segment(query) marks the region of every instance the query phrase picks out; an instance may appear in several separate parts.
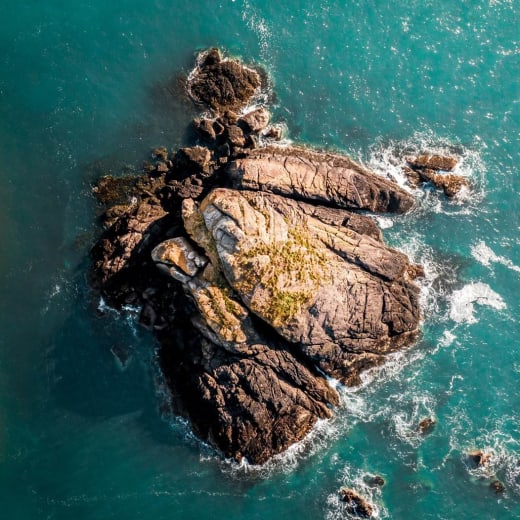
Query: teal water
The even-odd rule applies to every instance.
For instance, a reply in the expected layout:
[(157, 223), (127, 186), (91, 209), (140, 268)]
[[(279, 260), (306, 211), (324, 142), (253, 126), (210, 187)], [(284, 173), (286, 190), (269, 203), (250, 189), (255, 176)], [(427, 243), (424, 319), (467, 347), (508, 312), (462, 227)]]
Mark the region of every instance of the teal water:
[[(6, 519), (345, 519), (335, 493), (342, 484), (359, 488), (376, 504), (379, 519), (520, 519), (520, 201), (519, 141), (520, 129), (520, 2), (516, 0), (338, 2), (225, 0), (190, 2), (151, 0), (67, 2), (2, 0), (0, 25), (0, 515)], [(306, 443), (264, 468), (238, 467), (223, 460), (192, 437), (183, 421), (161, 416), (161, 380), (154, 366), (153, 337), (134, 327), (131, 314), (114, 319), (99, 319), (85, 281), (88, 249), (98, 233), (90, 185), (96, 174), (137, 165), (153, 145), (181, 146), (193, 109), (171, 96), (176, 74), (190, 70), (197, 50), (216, 45), (269, 69), (276, 98), (275, 119), (285, 122), (293, 140), (346, 151), (380, 171), (396, 173), (395, 149), (458, 149), (463, 156), (460, 172), (469, 177), (473, 188), (464, 201), (448, 202), (428, 191), (421, 195), (418, 209), (405, 217), (379, 219), (387, 240), (427, 266), (423, 290), (424, 334), (417, 346), (395, 358), (358, 388), (343, 392), (344, 406), (334, 421), (322, 424)], [(469, 469), (463, 453), (476, 447), (492, 450), (495, 457), (488, 471)], [(431, 435), (419, 438), (414, 430), (420, 418), (433, 414), (439, 423)], [(122, 372), (109, 349), (116, 344), (130, 349), (132, 361)], [(380, 491), (366, 488), (363, 478), (377, 472), (388, 482)], [(506, 492), (497, 496), (488, 487), (493, 473), (505, 484)]]

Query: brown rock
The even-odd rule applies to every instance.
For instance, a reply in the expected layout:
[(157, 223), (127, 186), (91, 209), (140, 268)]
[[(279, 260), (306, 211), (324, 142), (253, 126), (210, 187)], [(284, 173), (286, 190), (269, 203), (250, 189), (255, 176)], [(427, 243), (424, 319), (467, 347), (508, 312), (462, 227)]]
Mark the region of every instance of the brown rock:
[[(418, 288), (403, 280), (408, 263), (404, 255), (388, 248), (379, 241), (358, 234), (350, 229), (333, 227), (303, 212), (298, 203), (272, 195), (255, 192), (238, 192), (217, 188), (200, 205), (202, 228), (212, 236), (218, 257), (213, 256), (231, 287), (248, 309), (272, 326), (283, 338), (295, 344), (325, 372), (346, 382), (354, 380), (360, 370), (380, 363), (385, 354), (411, 341), (416, 334), (419, 317), (417, 309)], [(200, 246), (207, 250), (208, 245), (198, 240)]]
[(372, 505), (364, 498), (357, 492), (351, 489), (343, 487), (339, 490), (340, 498), (345, 504), (347, 511), (351, 514), (361, 518), (369, 518), (373, 516), (374, 509)]
[(237, 60), (223, 59), (216, 48), (199, 55), (197, 67), (188, 80), (187, 85), (188, 93), (195, 103), (206, 105), (219, 114), (227, 110), (239, 110), (247, 104), (260, 86), (261, 82), (259, 74), (255, 71), (242, 65)]
[(418, 427), (418, 431), (423, 435), (425, 435), (431, 433), (435, 427), (436, 423), (435, 419), (431, 417), (429, 417), (422, 419), (419, 423)]
[(158, 161), (156, 165), (156, 172), (161, 173), (165, 173), (169, 170), (168, 166), (165, 162), (161, 161)]
[(106, 205), (110, 205), (128, 203), (131, 195), (132, 188), (135, 186), (136, 180), (136, 176), (126, 176), (116, 177), (109, 175), (99, 178), (92, 190), (98, 201)]
[(479, 448), (468, 453), (468, 457), (473, 464), (477, 467), (482, 467), (488, 465), (492, 458), (492, 453), (485, 452)]
[(164, 147), (159, 147), (152, 150), (152, 158), (157, 159), (164, 161), (168, 160), (168, 150)]
[(423, 266), (419, 264), (410, 264), (407, 269), (407, 273), (410, 280), (415, 280), (419, 278), (424, 278), (425, 276), (425, 271)]
[(242, 147), (245, 145), (246, 141), (244, 134), (242, 130), (239, 126), (235, 125), (231, 125), (226, 128), (226, 137), (229, 143), (233, 147)]
[(425, 181), (431, 182), (434, 186), (443, 190), (446, 196), (450, 197), (450, 198), (455, 196), (460, 192), (462, 188), (467, 187), (468, 183), (466, 179), (460, 176), (452, 174), (440, 174), (436, 173), (432, 170), (424, 170), (419, 172), (422, 179)]
[(177, 168), (183, 172), (192, 173), (200, 173), (209, 174), (211, 167), (211, 161), (212, 157), (211, 153), (207, 148), (200, 146), (194, 146), (196, 147), (182, 148), (175, 154), (174, 163)]
[(196, 329), (188, 331), (178, 327), (175, 343), (162, 350), (163, 363), (168, 366), (171, 379), (172, 392), (180, 398), (180, 407), (185, 416), (189, 417), (197, 434), (222, 450), (225, 456), (240, 460), (245, 457), (250, 463), (261, 464), (303, 438), (315, 424), (318, 418), (329, 418), (332, 413), (329, 403), (337, 404), (337, 395), (322, 377), (310, 370), (286, 348), (275, 343), (251, 345), (249, 354), (236, 355), (206, 339)]
[(232, 179), (236, 188), (271, 192), (316, 203), (322, 203), (348, 209), (404, 213), (414, 206), (414, 197), (394, 183), (371, 172), (345, 156), (317, 152), (301, 148), (269, 146), (251, 152), (247, 157), (233, 161), (227, 166), (227, 173)]
[(497, 494), (501, 494), (505, 491), (505, 487), (503, 483), (497, 479), (494, 479), (490, 484), (490, 488)]
[(283, 135), (283, 129), (279, 126), (271, 126), (264, 132), (263, 136), (268, 139), (274, 140), (275, 141), (279, 141), (282, 139)]
[(250, 132), (258, 133), (265, 129), (269, 123), (270, 115), (269, 111), (265, 107), (260, 107), (247, 113), (239, 118), (238, 122), (245, 127), (246, 130)]
[(193, 120), (193, 125), (197, 133), (204, 139), (211, 142), (211, 141), (215, 140), (217, 134), (216, 133), (214, 127), (214, 121), (210, 119), (204, 118), (197, 118)]
[(385, 481), (383, 477), (379, 475), (373, 475), (366, 478), (365, 477), (365, 482), (371, 487), (382, 487), (385, 485)]
[(458, 163), (458, 159), (453, 157), (445, 156), (434, 154), (423, 154), (413, 158), (414, 157), (407, 158), (407, 162), (414, 168), (429, 169), (437, 170), (452, 171)]
[[(111, 224), (92, 251), (95, 283), (110, 306), (141, 305), (140, 323), (154, 332), (160, 344), (159, 354), (174, 411), (189, 419), (196, 433), (228, 456), (260, 464), (306, 436), (318, 419), (330, 418), (339, 399), (323, 373), (356, 385), (363, 370), (383, 362), (388, 353), (413, 342), (419, 325), (418, 287), (410, 281), (419, 268), (411, 265), (405, 255), (387, 247), (373, 218), (349, 210), (406, 212), (414, 205), (411, 195), (393, 183), (369, 171), (347, 157), (292, 147), (272, 146), (251, 151), (258, 131), (267, 135), (268, 112), (264, 109), (237, 116), (261, 83), (258, 74), (212, 49), (201, 55), (186, 88), (194, 101), (209, 105), (217, 119), (198, 119), (199, 133), (209, 139), (215, 155), (205, 147), (183, 148), (168, 162), (166, 149), (156, 153), (156, 160), (168, 168), (167, 175), (155, 175), (156, 167), (130, 183), (123, 205), (107, 214)], [(341, 494), (349, 512), (367, 517), (373, 515), (373, 507), (357, 493), (345, 488)], [(385, 481), (376, 475), (372, 485), (382, 485)], [(243, 191), (229, 189), (230, 184)]]
[(183, 237), (176, 237), (163, 242), (154, 248), (151, 254), (153, 261), (165, 272), (172, 275), (172, 277), (181, 281), (187, 280), (194, 276), (207, 264), (207, 260), (204, 256), (199, 254), (187, 240)]
[(413, 187), (419, 187), (424, 181), (419, 172), (409, 167), (405, 166), (402, 170), (406, 176), (409, 184)]

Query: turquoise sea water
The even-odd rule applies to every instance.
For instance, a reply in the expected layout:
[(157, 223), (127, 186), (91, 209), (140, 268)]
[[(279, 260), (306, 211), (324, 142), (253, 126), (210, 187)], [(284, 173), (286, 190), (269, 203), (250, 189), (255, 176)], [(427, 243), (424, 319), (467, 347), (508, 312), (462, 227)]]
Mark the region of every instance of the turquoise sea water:
[[(359, 489), (375, 503), (379, 519), (520, 519), (520, 176), (519, 165), (520, 105), (520, 4), (519, 0), (317, 2), (123, 0), (119, 2), (2, 0), (0, 23), (0, 517), (7, 519), (345, 519), (336, 492), (342, 484)], [(396, 149), (458, 150), (464, 157), (459, 170), (473, 185), (464, 201), (449, 202), (432, 192), (421, 193), (417, 211), (405, 216), (380, 218), (387, 241), (426, 265), (427, 277), (423, 289), (424, 335), (417, 345), (367, 377), (364, 386), (343, 392), (344, 407), (333, 422), (321, 424), (308, 441), (264, 468), (239, 467), (227, 462), (191, 436), (184, 422), (161, 415), (161, 380), (154, 366), (154, 338), (133, 326), (132, 313), (112, 319), (99, 318), (85, 281), (88, 251), (98, 232), (90, 185), (96, 174), (138, 165), (153, 145), (181, 146), (193, 108), (173, 97), (176, 74), (190, 70), (197, 50), (215, 45), (268, 69), (276, 97), (275, 119), (287, 123), (290, 139), (346, 151), (381, 172), (397, 174)], [(467, 465), (464, 453), (478, 446), (495, 454), (490, 468), (476, 471)], [(421, 437), (414, 432), (419, 419), (432, 415), (439, 421), (431, 436)], [(122, 372), (109, 349), (116, 345), (130, 350), (131, 364)], [(363, 478), (378, 473), (387, 481), (381, 490), (368, 489)], [(494, 474), (505, 484), (505, 493), (497, 496), (488, 486)]]

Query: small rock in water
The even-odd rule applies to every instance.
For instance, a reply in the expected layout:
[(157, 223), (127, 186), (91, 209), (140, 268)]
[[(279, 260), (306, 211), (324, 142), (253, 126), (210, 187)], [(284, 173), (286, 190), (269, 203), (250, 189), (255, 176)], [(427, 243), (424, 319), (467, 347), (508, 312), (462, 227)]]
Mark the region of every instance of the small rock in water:
[(339, 490), (341, 500), (345, 503), (347, 511), (352, 514), (361, 518), (371, 518), (373, 514), (373, 506), (364, 498), (357, 492), (349, 488), (343, 487)]
[(469, 459), (473, 462), (476, 467), (483, 467), (487, 465), (491, 461), (492, 457), (491, 453), (484, 452), (483, 450), (478, 449), (470, 452), (468, 454)]
[(195, 71), (190, 77), (187, 84), (187, 92), (195, 102), (206, 105), (218, 113), (228, 110), (239, 110), (247, 104), (260, 86), (261, 82), (260, 76), (255, 70), (242, 66), (237, 60), (223, 59), (217, 49), (212, 49), (201, 56), (199, 63)]
[(385, 481), (383, 477), (380, 475), (370, 475), (372, 476), (367, 476), (365, 479), (366, 484), (370, 486), (371, 487), (382, 487), (385, 485)]
[(424, 435), (431, 433), (435, 427), (436, 421), (435, 419), (431, 417), (426, 417), (428, 418), (424, 418), (419, 422), (418, 429), (419, 432)]
[(500, 494), (504, 492), (505, 491), (505, 487), (503, 483), (497, 479), (495, 479), (490, 483), (490, 487), (496, 494)]
[(416, 157), (406, 157), (406, 162), (410, 165), (402, 168), (411, 186), (417, 187), (423, 183), (429, 182), (439, 189), (442, 189), (447, 197), (451, 198), (457, 195), (463, 188), (468, 186), (467, 180), (460, 175), (439, 173), (439, 170), (446, 171), (452, 171), (458, 163), (458, 159), (453, 157), (438, 155), (422, 154)]
[(435, 154), (422, 154), (414, 158), (407, 158), (407, 162), (413, 167), (420, 168), (427, 168), (437, 170), (452, 171), (458, 163), (458, 159), (453, 157), (446, 156)]

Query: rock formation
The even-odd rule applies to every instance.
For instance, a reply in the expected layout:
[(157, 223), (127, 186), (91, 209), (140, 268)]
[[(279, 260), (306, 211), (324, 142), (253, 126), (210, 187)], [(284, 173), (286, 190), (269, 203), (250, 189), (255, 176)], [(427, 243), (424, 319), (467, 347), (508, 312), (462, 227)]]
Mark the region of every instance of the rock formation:
[[(417, 336), (420, 317), (416, 279), (422, 268), (411, 264), (405, 255), (385, 245), (380, 230), (366, 211), (405, 213), (415, 205), (412, 196), (394, 183), (371, 172), (345, 156), (274, 144), (279, 137), (276, 126), (269, 126), (270, 113), (263, 107), (238, 114), (260, 85), (259, 74), (232, 60), (224, 60), (217, 50), (204, 52), (188, 81), (189, 96), (213, 110), (213, 117), (194, 121), (203, 145), (183, 148), (172, 154), (162, 147), (155, 150), (141, 177), (121, 181), (101, 179), (96, 191), (109, 206), (105, 214), (105, 232), (93, 249), (92, 282), (109, 304), (118, 308), (128, 303), (141, 307), (140, 322), (158, 337), (160, 362), (169, 388), (174, 412), (189, 418), (196, 433), (231, 457), (261, 464), (303, 438), (318, 420), (331, 417), (340, 400), (323, 375), (331, 376), (348, 385), (358, 384), (362, 370), (381, 364), (388, 353), (412, 343)], [(125, 187), (128, 199), (121, 201), (120, 186)]]
[(345, 503), (345, 507), (348, 513), (361, 518), (369, 518), (373, 517), (374, 509), (372, 505), (356, 491), (345, 487), (342, 487), (339, 492), (341, 500)]
[(432, 184), (436, 187), (443, 190), (446, 196), (451, 198), (457, 195), (463, 188), (468, 186), (467, 180), (462, 176), (451, 173), (440, 173), (440, 171), (451, 172), (457, 166), (458, 162), (457, 158), (434, 154), (422, 154), (415, 157), (411, 157), (407, 158), (408, 166), (403, 169), (411, 185), (417, 186), (427, 182)]

